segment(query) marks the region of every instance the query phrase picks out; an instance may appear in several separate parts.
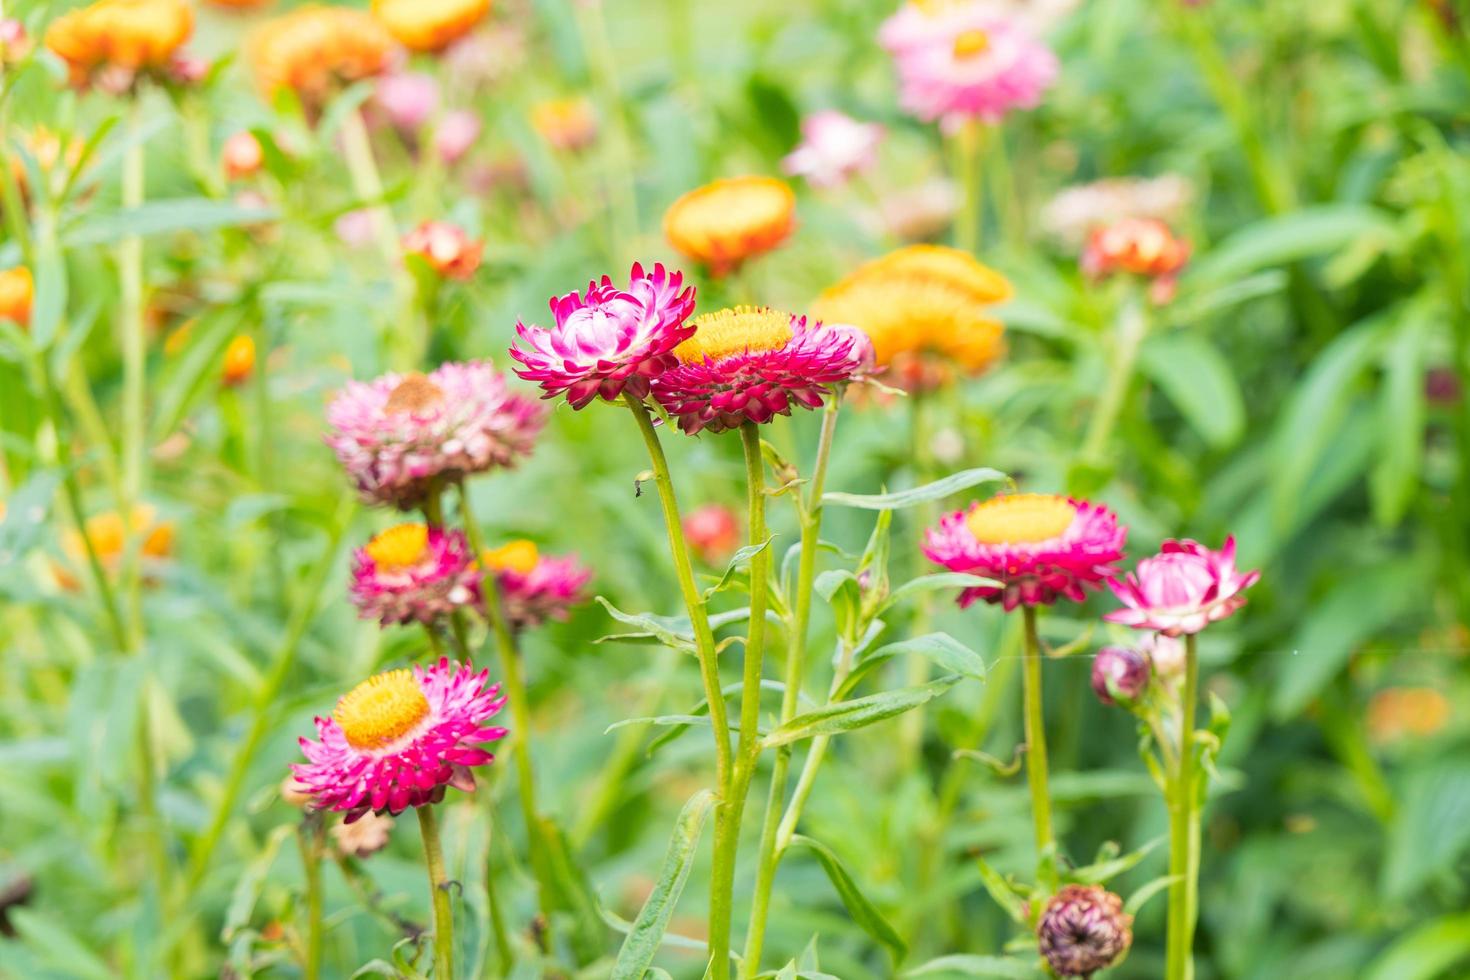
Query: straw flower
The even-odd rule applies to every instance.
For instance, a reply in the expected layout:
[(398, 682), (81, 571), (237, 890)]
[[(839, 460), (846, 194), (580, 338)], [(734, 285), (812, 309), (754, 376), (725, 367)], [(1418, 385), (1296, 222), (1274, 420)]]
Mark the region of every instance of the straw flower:
[(1102, 704), (1111, 705), (1118, 701), (1128, 704), (1137, 699), (1147, 687), (1150, 679), (1150, 661), (1142, 652), (1133, 648), (1110, 646), (1101, 649), (1093, 660), (1091, 676), (1091, 687)]
[(484, 553), (482, 559), (483, 567), (496, 573), (496, 582), (505, 615), (512, 628), (521, 629), (537, 626), (549, 619), (565, 620), (572, 606), (586, 600), (582, 590), (593, 575), (575, 556), (543, 556), (532, 541), (519, 539)]
[(319, 741), (303, 738), (299, 740), (308, 762), (291, 766), (295, 776), (312, 792), (314, 808), (345, 812), (347, 823), (354, 823), (367, 813), (398, 815), (407, 809), (441, 801), (448, 785), (470, 793), (476, 786), (470, 769), (490, 763), (494, 755), (479, 746), (505, 737), (507, 729), (485, 725), (505, 704), (498, 685), (487, 686), (488, 670), (475, 673), (471, 665), (442, 658), (430, 667), (392, 670), (371, 677), (341, 698), (330, 716), (315, 718)]
[(419, 256), (441, 277), (461, 281), (468, 281), (480, 265), (484, 242), (472, 239), (457, 225), (442, 221), (425, 221), (402, 239), (402, 246), (405, 254)]
[(254, 370), (256, 359), (256, 346), (253, 337), (247, 334), (241, 334), (232, 338), (225, 351), (221, 373), (221, 381), (228, 386), (237, 386), (248, 380)]
[(683, 518), (682, 528), (689, 545), (704, 563), (714, 565), (729, 559), (741, 545), (743, 538), (739, 518), (730, 507), (716, 503), (709, 503), (694, 509)]
[(0, 271), (0, 320), (9, 320), (22, 327), (29, 326), (34, 294), (33, 276), (28, 267), (19, 266)]
[(590, 102), (583, 98), (569, 98), (545, 101), (534, 106), (531, 111), (532, 126), (543, 139), (554, 149), (565, 152), (576, 152), (591, 146), (596, 139), (598, 131), (597, 117)]
[(783, 159), (783, 168), (789, 175), (805, 177), (812, 186), (827, 188), (839, 186), (856, 174), (870, 168), (876, 158), (877, 148), (884, 136), (884, 128), (880, 125), (860, 122), (838, 110), (824, 110), (805, 117), (801, 124), (802, 139), (799, 145)]
[(404, 46), (415, 52), (439, 52), (468, 33), (489, 14), (492, 0), (374, 0), (372, 7), (374, 13), (392, 35)]
[(672, 204), (664, 216), (664, 231), (669, 242), (684, 255), (707, 266), (712, 275), (720, 276), (736, 269), (746, 260), (775, 248), (785, 240), (794, 228), (795, 197), (787, 184), (773, 178), (757, 176), (744, 176), (719, 180), (686, 193)]
[(750, 421), (761, 425), (777, 415), (789, 415), (793, 403), (809, 409), (820, 407), (835, 385), (852, 380), (865, 370), (871, 348), (860, 340), (862, 332), (850, 326), (829, 326), (768, 308), (741, 306), (709, 314), (694, 320), (695, 333), (672, 351), (679, 364), (653, 379), (653, 396), (677, 420), (681, 430), (691, 435), (706, 429), (718, 433)]
[(1067, 884), (1048, 902), (1037, 930), (1040, 951), (1054, 973), (1063, 977), (1087, 977), (1110, 966), (1130, 947), (1132, 939), (1132, 916), (1124, 912), (1121, 898), (1098, 885)]
[(535, 401), (508, 391), (504, 377), (487, 362), (445, 363), (429, 374), (387, 374), (371, 382), (350, 382), (326, 409), (331, 432), (326, 439), (366, 501), (407, 509), (418, 505), (437, 483), (450, 482), (497, 467), (508, 467), (530, 452), (544, 420), (541, 407)]
[(221, 152), (222, 163), (227, 177), (231, 180), (238, 180), (252, 176), (260, 170), (264, 162), (263, 150), (256, 136), (248, 130), (240, 130), (226, 139)]
[(1082, 602), (1087, 587), (1098, 588), (1115, 571), (1114, 564), (1122, 558), (1126, 531), (1107, 507), (1057, 495), (1029, 494), (1003, 494), (946, 516), (925, 534), (924, 553), (930, 560), (952, 571), (970, 573), (996, 580), (999, 585), (970, 587), (962, 591), (957, 601), (962, 609), (978, 599), (1001, 604), (1008, 611), (1019, 605), (1051, 604), (1061, 597)]
[(302, 6), (259, 27), (247, 41), (246, 54), (260, 88), (268, 98), (283, 87), (293, 90), (305, 105), (315, 110), (325, 103), (337, 88), (381, 73), (388, 67), (394, 39), (376, 18), (365, 12), (347, 7)]
[[(173, 551), (175, 528), (172, 522), (158, 520), (156, 510), (150, 505), (139, 505), (133, 509), (131, 520), (125, 526), (122, 516), (114, 511), (100, 513), (87, 519), (82, 532), (68, 530), (62, 538), (62, 548), (72, 568), (81, 568), (89, 562), (86, 545), (90, 544), (105, 572), (110, 576), (117, 573), (122, 563), (129, 536), (140, 536), (139, 554), (145, 566), (170, 557)], [(59, 583), (65, 588), (74, 590), (80, 588), (80, 582), (68, 567), (58, 566), (54, 569)]]
[(1176, 236), (1164, 222), (1149, 218), (1126, 218), (1107, 226), (1095, 229), (1089, 238), (1082, 257), (1082, 268), (1090, 277), (1101, 278), (1120, 273), (1156, 278), (1173, 278), (1182, 270), (1190, 255), (1190, 247), (1187, 241)]
[(463, 532), (407, 522), (383, 531), (354, 553), (350, 594), (363, 619), (375, 619), (383, 626), (416, 621), (430, 625), (457, 609), (472, 605), (478, 599), (478, 576)]
[(343, 855), (363, 859), (384, 849), (390, 841), (394, 822), (393, 817), (369, 812), (352, 822), (342, 822), (333, 826), (329, 832), (338, 851)]
[(514, 370), (519, 377), (539, 383), (548, 399), (564, 393), (573, 409), (581, 409), (598, 397), (614, 402), (625, 390), (638, 400), (648, 397), (651, 379), (679, 362), (671, 351), (694, 333), (694, 326), (685, 324), (695, 304), (695, 289), (683, 285), (683, 275), (656, 264), (650, 274), (635, 262), (627, 289), (618, 289), (607, 275), (598, 283), (589, 283), (584, 295), (574, 292), (550, 300), (555, 326), (549, 329), (518, 322), (516, 330), (525, 348), (513, 343), (509, 355), (523, 366)]
[(71, 83), (77, 87), (85, 87), (98, 78), (100, 73), (110, 71), (127, 81), (117, 88), (128, 88), (135, 76), (146, 72), (161, 73), (167, 70), (175, 54), (193, 32), (193, 14), (185, 0), (98, 0), (88, 6), (70, 11), (52, 22), (45, 35), (45, 45), (67, 64)]
[(1110, 587), (1125, 607), (1106, 614), (1104, 619), (1139, 629), (1154, 630), (1169, 636), (1198, 633), (1210, 623), (1227, 618), (1246, 603), (1243, 592), (1259, 579), (1260, 571), (1238, 572), (1235, 563), (1235, 539), (1231, 535), (1218, 551), (1211, 550), (1192, 540), (1166, 540), (1158, 555), (1140, 561), (1134, 571), (1121, 578), (1114, 577), (1109, 580)]

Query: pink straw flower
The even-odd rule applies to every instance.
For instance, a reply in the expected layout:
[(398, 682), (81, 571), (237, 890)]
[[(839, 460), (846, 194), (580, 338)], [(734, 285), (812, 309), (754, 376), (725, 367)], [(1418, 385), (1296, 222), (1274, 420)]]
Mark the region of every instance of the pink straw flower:
[(534, 543), (527, 540), (516, 540), (482, 555), (483, 565), (496, 572), (497, 585), (506, 617), (513, 629), (522, 629), (537, 626), (549, 619), (566, 620), (571, 607), (585, 600), (583, 589), (593, 574), (574, 556), (542, 556)]
[(346, 812), (345, 822), (354, 822), (367, 813), (398, 815), (407, 809), (441, 801), (448, 785), (470, 793), (476, 786), (470, 768), (490, 763), (494, 756), (479, 745), (505, 737), (507, 729), (484, 725), (505, 704), (498, 685), (486, 686), (488, 671), (474, 672), (472, 665), (442, 659), (427, 668), (396, 669), (371, 677), (340, 699), (330, 717), (315, 718), (320, 741), (299, 739), (309, 763), (291, 765), (296, 777), (312, 795), (314, 808)]
[(863, 333), (851, 325), (827, 325), (763, 307), (735, 307), (697, 318), (694, 335), (673, 350), (679, 364), (653, 380), (653, 395), (686, 434), (726, 431), (748, 421), (763, 425), (776, 415), (791, 415), (792, 402), (809, 409), (820, 407), (834, 385), (854, 379), (871, 361), (872, 344), (862, 345)]
[(481, 135), (482, 125), (480, 118), (473, 112), (461, 109), (447, 112), (436, 129), (433, 139), (434, 150), (446, 165), (452, 165), (458, 162), (472, 147)]
[(565, 393), (573, 409), (581, 409), (598, 397), (611, 402), (627, 390), (634, 398), (647, 398), (651, 379), (677, 363), (671, 351), (695, 330), (684, 323), (694, 308), (695, 288), (683, 288), (683, 273), (669, 272), (659, 263), (649, 275), (635, 262), (627, 290), (616, 289), (609, 276), (589, 285), (584, 296), (574, 292), (550, 301), (555, 326), (550, 329), (518, 323), (516, 330), (527, 349), (512, 344), (510, 355), (524, 366), (516, 369), (517, 376), (540, 384), (548, 398)]
[(374, 536), (364, 547), (355, 550), (350, 594), (363, 619), (375, 619), (384, 626), (415, 621), (430, 624), (450, 614), (454, 609), (472, 605), (478, 598), (478, 576), (463, 532), (410, 523), (395, 526)]
[(327, 408), (327, 420), (333, 431), (325, 438), (367, 502), (409, 509), (419, 504), (435, 483), (452, 482), (495, 467), (508, 467), (530, 452), (544, 420), (544, 411), (534, 400), (509, 392), (504, 376), (487, 362), (445, 363), (429, 374), (388, 374), (369, 382), (350, 382)]
[(885, 133), (881, 125), (860, 122), (837, 110), (824, 110), (808, 116), (801, 123), (802, 141), (783, 161), (783, 169), (788, 175), (802, 176), (815, 187), (835, 187), (844, 183), (854, 175), (871, 167), (875, 159), (877, 148)]
[(1018, 605), (1052, 604), (1060, 597), (1082, 602), (1086, 587), (1098, 587), (1116, 571), (1114, 564), (1122, 558), (1126, 529), (1117, 524), (1116, 515), (1104, 506), (1057, 495), (1005, 494), (946, 516), (925, 535), (924, 553), (929, 559), (951, 571), (969, 573), (996, 580), (1000, 585), (965, 588), (957, 599), (962, 609), (978, 599), (1002, 605), (1008, 612)]
[(425, 125), (438, 109), (440, 95), (438, 83), (433, 76), (418, 72), (399, 72), (382, 77), (377, 83), (372, 103), (396, 130), (408, 136), (414, 135)]
[(943, 120), (950, 125), (969, 119), (997, 122), (1014, 109), (1035, 107), (1056, 76), (1058, 65), (1055, 55), (1018, 21), (999, 12), (990, 4), (974, 0), (944, 6), (935, 12), (911, 1), (885, 22), (879, 34), (880, 43), (894, 56), (903, 107), (923, 121)]
[(1213, 551), (1192, 540), (1166, 540), (1158, 555), (1140, 561), (1135, 570), (1121, 579), (1112, 577), (1108, 585), (1126, 607), (1107, 614), (1104, 619), (1139, 629), (1154, 630), (1171, 637), (1200, 632), (1210, 623), (1229, 617), (1246, 602), (1243, 592), (1259, 579), (1259, 570), (1240, 574), (1235, 565), (1235, 539), (1230, 535), (1220, 550)]

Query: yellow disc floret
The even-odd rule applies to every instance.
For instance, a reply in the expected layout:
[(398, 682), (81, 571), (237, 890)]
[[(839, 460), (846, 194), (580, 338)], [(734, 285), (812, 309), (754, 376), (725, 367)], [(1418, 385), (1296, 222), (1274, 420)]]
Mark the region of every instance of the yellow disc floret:
[(706, 359), (717, 360), (739, 353), (780, 349), (792, 340), (791, 314), (764, 307), (737, 306), (701, 316), (692, 321), (696, 331), (693, 336), (676, 347), (672, 353), (683, 363), (700, 363)]
[(424, 412), (440, 405), (444, 400), (444, 392), (423, 374), (415, 372), (405, 375), (390, 393), (383, 409), (390, 413), (408, 412), (415, 413)]
[(953, 53), (956, 58), (964, 59), (986, 52), (990, 47), (990, 39), (985, 31), (977, 29), (965, 31), (956, 36), (953, 45)]
[(530, 574), (539, 562), (539, 552), (534, 542), (524, 539), (517, 539), (498, 548), (487, 550), (482, 554), (482, 562), (487, 568), (497, 571), (513, 571), (523, 575)]
[(1066, 498), (1058, 495), (1017, 494), (996, 497), (972, 509), (965, 519), (966, 526), (977, 542), (984, 544), (1027, 544), (1049, 540), (1064, 533), (1076, 517), (1076, 506)]
[(380, 571), (394, 571), (414, 566), (422, 560), (427, 549), (428, 529), (424, 524), (405, 523), (390, 528), (373, 537), (364, 549)]
[(430, 706), (417, 680), (410, 669), (397, 669), (374, 676), (363, 682), (340, 699), (332, 714), (348, 743), (359, 750), (374, 750), (388, 746), (413, 731), (429, 713)]

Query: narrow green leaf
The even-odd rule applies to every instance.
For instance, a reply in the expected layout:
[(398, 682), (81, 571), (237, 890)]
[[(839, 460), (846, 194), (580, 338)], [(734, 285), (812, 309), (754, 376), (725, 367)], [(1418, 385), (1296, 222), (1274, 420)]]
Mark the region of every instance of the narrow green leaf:
[(1166, 840), (1166, 835), (1155, 838), (1133, 852), (1072, 870), (1066, 877), (1085, 884), (1099, 884), (1130, 870), (1142, 861), (1149, 853)]
[(693, 632), (686, 619), (643, 614), (625, 613), (600, 594), (596, 599), (614, 619), (639, 631), (631, 634), (618, 634), (601, 638), (597, 642), (613, 641), (630, 642), (653, 639), (675, 649), (690, 651), (694, 649)]
[(1127, 900), (1124, 906), (1124, 911), (1131, 915), (1136, 915), (1151, 898), (1169, 888), (1175, 881), (1182, 880), (1180, 876), (1170, 876), (1166, 875), (1154, 879), (1137, 889)]
[(1370, 472), (1369, 487), (1374, 516), (1382, 526), (1391, 527), (1402, 521), (1420, 479), (1424, 445), (1425, 393), (1424, 379), (1425, 345), (1429, 335), (1429, 308), (1423, 303), (1417, 303), (1406, 314), (1386, 347), (1385, 382), (1380, 392), (1376, 424), (1376, 459)]
[(805, 847), (814, 853), (823, 867), (852, 918), (867, 933), (890, 950), (896, 962), (901, 961), (907, 952), (907, 946), (875, 906), (864, 896), (835, 853), (825, 845), (811, 838), (795, 834), (791, 839), (791, 845)]
[(145, 203), (138, 208), (90, 212), (86, 218), (71, 226), (63, 236), (63, 243), (70, 248), (114, 243), (131, 235), (146, 236), (187, 231), (203, 231), (261, 223), (275, 219), (278, 215), (273, 209), (243, 206), (231, 202), (204, 198), (184, 198)]
[(946, 572), (920, 576), (904, 583), (890, 593), (876, 611), (880, 614), (910, 596), (926, 592), (956, 588), (963, 589), (981, 587), (997, 587), (1001, 584), (994, 580), (967, 573)]
[(1023, 924), (1027, 922), (1026, 910), (1023, 897), (1019, 895), (1006, 879), (982, 858), (977, 857), (976, 861), (982, 878), (982, 882), (987, 891), (1000, 907), (1015, 921)]
[(1462, 912), (1433, 919), (1396, 940), (1368, 967), (1363, 980), (1436, 980), (1465, 974), (1450, 972), (1452, 968), (1470, 959), (1470, 913)]
[(844, 506), (870, 510), (889, 510), (903, 508), (927, 501), (940, 499), (982, 483), (1005, 481), (1008, 477), (998, 470), (983, 467), (965, 470), (925, 485), (900, 492), (871, 495), (831, 492), (824, 494), (821, 501), (824, 506)]
[(52, 965), (60, 971), (57, 975), (78, 979), (111, 980), (116, 975), (99, 956), (91, 951), (76, 935), (55, 919), (30, 909), (18, 907), (9, 910), (8, 916), (17, 932), (37, 954), (40, 961)]
[(1383, 888), (1387, 898), (1402, 902), (1436, 875), (1456, 867), (1461, 855), (1470, 847), (1470, 764), (1462, 760), (1444, 759), (1425, 767), (1412, 770), (1406, 778), (1400, 795), (1397, 815), (1389, 831), (1387, 851), (1383, 867)]
[(221, 940), (228, 943), (236, 932), (248, 924), (267, 877), (283, 842), (291, 837), (295, 830), (294, 825), (286, 824), (277, 827), (269, 834), (259, 851), (239, 876), (226, 911), (225, 920), (221, 932)]
[(1235, 233), (1194, 264), (1186, 275), (1186, 284), (1230, 282), (1262, 269), (1330, 254), (1357, 243), (1365, 237), (1376, 236), (1388, 242), (1398, 233), (1393, 217), (1382, 210), (1360, 204), (1331, 204), (1299, 209), (1289, 214), (1263, 219)]
[(655, 957), (692, 867), (694, 855), (703, 824), (716, 799), (710, 790), (702, 789), (687, 802), (679, 815), (659, 877), (622, 945), (611, 975), (612, 980), (641, 980)]
[(1230, 366), (1212, 345), (1198, 335), (1183, 333), (1165, 333), (1149, 337), (1140, 351), (1140, 366), (1144, 373), (1158, 385), (1191, 427), (1214, 449), (1228, 448), (1239, 440), (1245, 429), (1244, 400)]
[(987, 668), (981, 655), (946, 633), (936, 632), (887, 644), (875, 650), (860, 661), (839, 690), (838, 696), (843, 697), (876, 668), (896, 656), (907, 654), (916, 654), (933, 660), (948, 672), (983, 681), (986, 676)]
[(927, 684), (884, 692), (848, 701), (840, 701), (797, 716), (763, 738), (764, 748), (772, 748), (824, 734), (835, 734), (862, 728), (906, 712), (939, 696), (957, 683), (961, 676), (952, 674)]
[(1038, 965), (1017, 958), (993, 956), (961, 954), (942, 956), (904, 973), (904, 977), (932, 976), (938, 974), (948, 974), (972, 977), (1012, 978), (1012, 980), (1031, 980), (1043, 976)]
[(773, 540), (773, 536), (758, 544), (745, 546), (739, 549), (730, 559), (721, 577), (715, 585), (705, 590), (702, 596), (707, 600), (713, 595), (728, 588), (735, 574), (739, 569), (747, 567), (752, 558), (768, 548)]

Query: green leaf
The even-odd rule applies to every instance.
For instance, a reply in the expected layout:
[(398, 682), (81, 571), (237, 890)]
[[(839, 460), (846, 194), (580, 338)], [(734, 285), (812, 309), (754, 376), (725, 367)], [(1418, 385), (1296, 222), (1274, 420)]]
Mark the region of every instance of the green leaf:
[(1470, 958), (1470, 913), (1462, 912), (1433, 919), (1396, 940), (1368, 967), (1363, 980), (1435, 980), (1463, 974), (1452, 974), (1450, 969)]
[(1367, 236), (1375, 236), (1387, 242), (1398, 234), (1392, 216), (1378, 209), (1358, 204), (1332, 204), (1299, 209), (1289, 214), (1263, 219), (1234, 234), (1193, 264), (1186, 276), (1188, 284), (1231, 282), (1262, 269), (1329, 254), (1358, 243)]
[(982, 483), (1004, 481), (1009, 479), (1005, 474), (995, 469), (982, 467), (964, 470), (928, 484), (900, 492), (868, 495), (834, 492), (825, 493), (822, 498), (822, 506), (844, 506), (870, 510), (890, 510), (908, 507), (927, 501), (940, 499)]
[(35, 276), (35, 292), (31, 324), (31, 338), (39, 349), (46, 350), (54, 340), (64, 318), (68, 295), (68, 280), (66, 263), (53, 231), (43, 231), (38, 237)]
[(1461, 760), (1445, 759), (1429, 766), (1412, 770), (1406, 778), (1395, 820), (1389, 832), (1382, 885), (1388, 898), (1399, 901), (1409, 898), (1417, 889), (1436, 874), (1450, 873), (1470, 843), (1470, 763)]
[(221, 933), (221, 941), (228, 943), (238, 931), (247, 925), (283, 842), (291, 837), (296, 828), (289, 823), (277, 827), (269, 834), (261, 848), (237, 879), (226, 913)]
[(274, 220), (278, 214), (272, 209), (241, 206), (232, 202), (203, 198), (184, 198), (146, 203), (137, 208), (89, 212), (87, 218), (73, 225), (63, 236), (63, 243), (70, 248), (113, 243), (132, 235), (146, 236), (187, 231), (196, 232), (255, 224)]
[(654, 640), (677, 650), (691, 651), (695, 649), (692, 630), (685, 618), (657, 616), (653, 614), (633, 614), (624, 612), (600, 595), (595, 598), (616, 621), (634, 627), (638, 632), (627, 634), (616, 634), (600, 638), (596, 642), (638, 642)]
[(1416, 303), (1405, 316), (1386, 347), (1385, 382), (1380, 392), (1376, 426), (1376, 459), (1370, 472), (1369, 489), (1375, 519), (1383, 526), (1392, 527), (1402, 520), (1420, 480), (1424, 446), (1425, 393), (1423, 381), (1430, 310), (1425, 303)]
[(1043, 975), (1036, 964), (1010, 957), (959, 954), (942, 956), (906, 972), (903, 977), (932, 976), (938, 974), (952, 974), (971, 977), (1013, 978), (1013, 980), (1032, 980)]
[(1023, 898), (1002, 875), (989, 865), (984, 859), (977, 856), (976, 860), (984, 887), (994, 900), (1010, 918), (1019, 923), (1026, 923), (1027, 919), (1025, 903)]
[(1214, 449), (1228, 448), (1239, 440), (1245, 429), (1245, 411), (1243, 398), (1230, 366), (1212, 345), (1195, 334), (1168, 333), (1149, 337), (1140, 351), (1140, 367), (1161, 389), (1193, 429)]
[(927, 684), (883, 692), (849, 701), (840, 701), (797, 716), (779, 727), (763, 739), (763, 747), (772, 748), (820, 735), (836, 734), (868, 726), (906, 712), (939, 696), (957, 683), (960, 675), (949, 675)]
[(1183, 879), (1177, 875), (1172, 876), (1166, 875), (1154, 879), (1139, 888), (1129, 897), (1124, 906), (1124, 912), (1135, 916), (1152, 897), (1166, 890), (1176, 881)]
[(998, 587), (1002, 584), (992, 579), (967, 573), (945, 572), (920, 576), (904, 583), (897, 588), (882, 602), (877, 611), (880, 614), (907, 597), (925, 592), (955, 588), (963, 589), (979, 587)]
[(55, 919), (27, 908), (14, 907), (7, 914), (17, 932), (37, 954), (40, 962), (50, 964), (60, 971), (57, 975), (78, 979), (112, 980), (115, 975), (105, 962), (88, 948), (76, 935)]
[(895, 962), (901, 961), (907, 952), (906, 944), (878, 910), (862, 893), (844, 867), (836, 854), (825, 845), (811, 838), (800, 835), (793, 835), (790, 842), (792, 846), (802, 846), (812, 851), (822, 865), (847, 910), (857, 924), (874, 939), (888, 948), (894, 957)]
[(736, 572), (740, 569), (747, 566), (754, 556), (766, 550), (770, 546), (774, 535), (759, 544), (748, 545), (741, 548), (732, 556), (721, 577), (715, 585), (705, 590), (702, 596), (707, 600), (713, 595), (727, 589)]
[(986, 676), (987, 668), (981, 655), (946, 633), (937, 632), (890, 643), (878, 648), (860, 661), (839, 690), (838, 696), (842, 697), (855, 688), (859, 682), (873, 670), (894, 657), (905, 654), (915, 654), (930, 658), (950, 673), (983, 681)]
[(1166, 835), (1155, 838), (1136, 850), (1125, 855), (1074, 869), (1067, 874), (1068, 878), (1084, 884), (1098, 884), (1103, 883), (1131, 869), (1141, 862), (1149, 853), (1166, 840)]
[(613, 980), (641, 980), (655, 957), (692, 867), (695, 852), (703, 824), (716, 799), (710, 790), (702, 789), (689, 800), (680, 812), (659, 877), (620, 948), (611, 976)]
[(1290, 657), (1284, 661), (1272, 701), (1272, 712), (1278, 720), (1288, 718), (1299, 712), (1338, 672), (1358, 645), (1421, 603), (1422, 562), (1412, 557), (1355, 570), (1312, 606), (1295, 637)]

